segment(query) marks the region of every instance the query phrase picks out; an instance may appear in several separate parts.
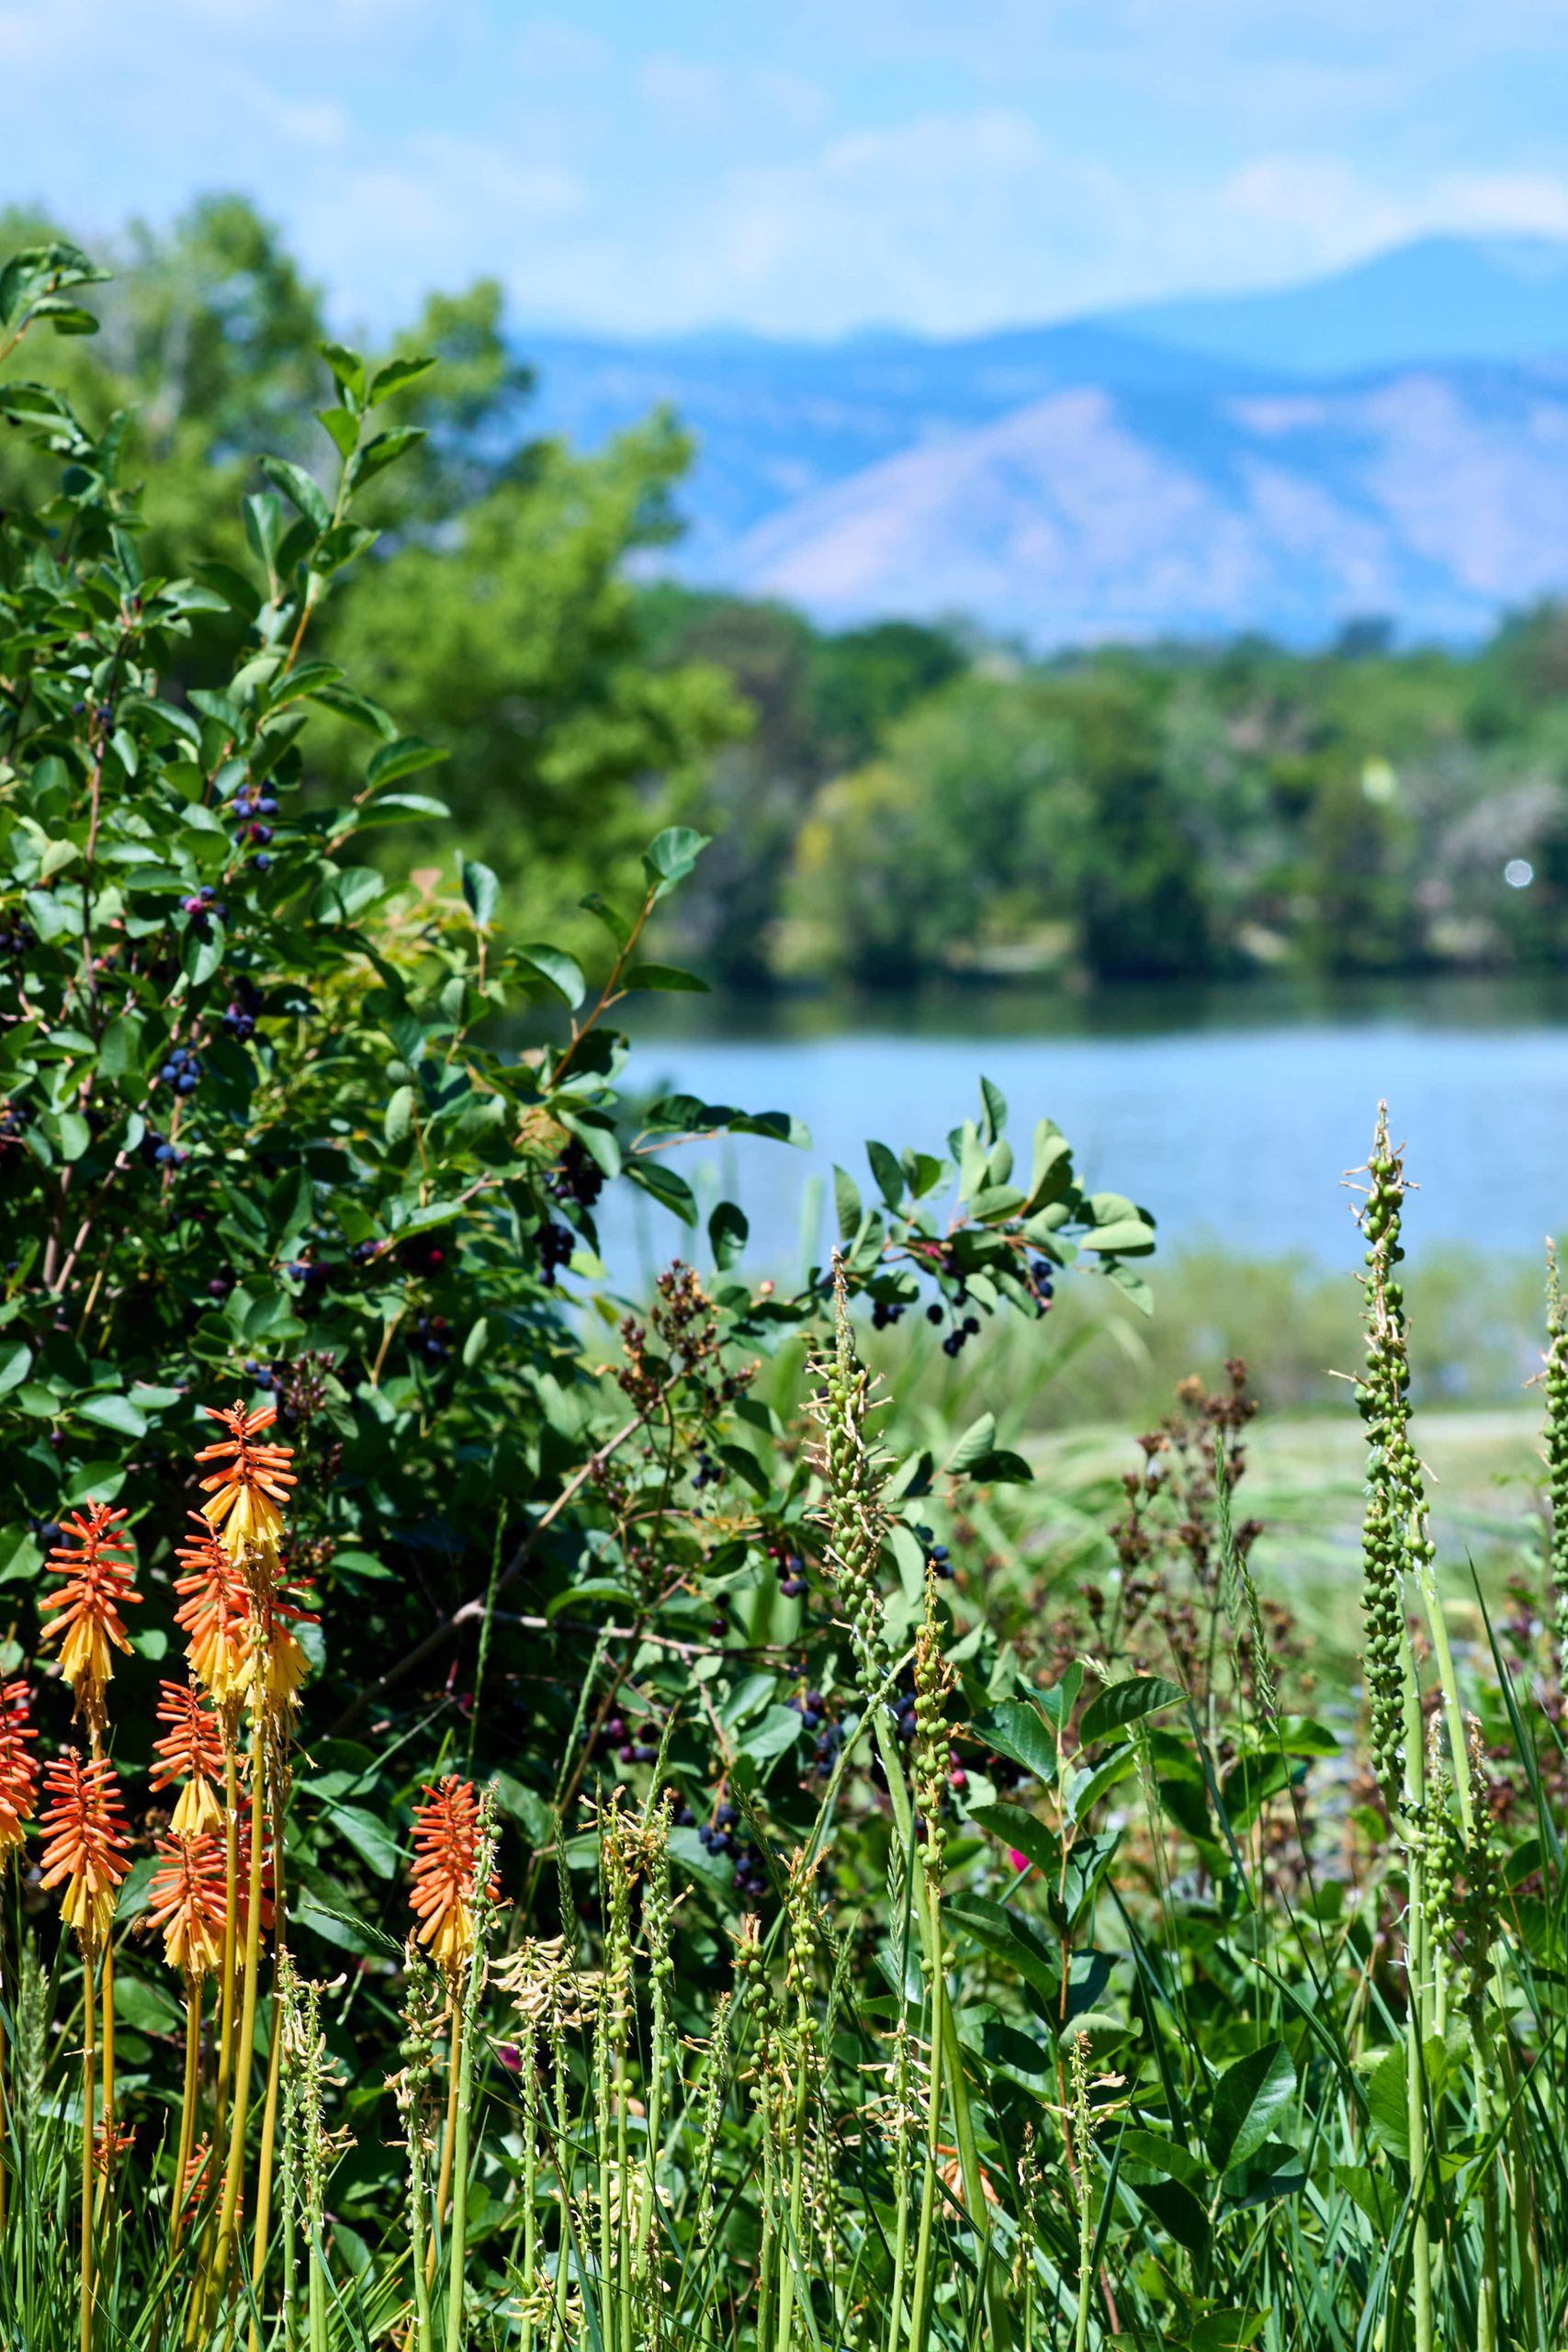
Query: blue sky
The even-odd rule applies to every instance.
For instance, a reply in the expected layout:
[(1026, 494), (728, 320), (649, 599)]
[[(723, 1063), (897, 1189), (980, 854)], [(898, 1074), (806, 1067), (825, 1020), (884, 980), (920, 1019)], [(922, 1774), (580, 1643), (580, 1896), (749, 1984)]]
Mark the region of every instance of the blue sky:
[(1287, 282), (1431, 229), (1568, 231), (1568, 6), (1559, 0), (580, 0), (552, 12), (515, 0), (0, 0), (0, 200), (45, 199), (89, 236), (136, 212), (161, 220), (197, 190), (239, 186), (280, 220), (346, 323), (389, 323), (432, 285), (501, 275), (521, 320), (649, 332), (720, 322), (815, 336), (882, 322), (947, 333), (1066, 314), (1136, 297)]

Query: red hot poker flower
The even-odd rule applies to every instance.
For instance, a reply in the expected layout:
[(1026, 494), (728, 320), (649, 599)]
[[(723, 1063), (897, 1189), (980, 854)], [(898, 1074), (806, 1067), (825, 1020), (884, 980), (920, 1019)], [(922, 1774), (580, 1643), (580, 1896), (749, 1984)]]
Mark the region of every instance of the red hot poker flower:
[(39, 1767), (31, 1748), (38, 1736), (30, 1722), (30, 1692), (25, 1679), (0, 1686), (0, 1859), (23, 1842), (25, 1824), (33, 1817), (37, 1804)]
[(202, 1510), (231, 1558), (240, 1561), (247, 1545), (254, 1545), (275, 1559), (283, 1531), (282, 1509), (296, 1480), (288, 1466), (293, 1450), (272, 1442), (254, 1443), (259, 1432), (274, 1424), (277, 1407), (273, 1402), (247, 1413), (241, 1403), (228, 1408), (203, 1408), (229, 1433), (223, 1440), (197, 1453), (197, 1462), (225, 1461), (228, 1466), (201, 1481), (202, 1491), (210, 1497)]
[(187, 1655), (193, 1671), (220, 1708), (230, 1705), (242, 1692), (248, 1665), (250, 1598), (244, 1580), (202, 1513), (191, 1512), (198, 1534), (175, 1549), (177, 1561), (186, 1572), (175, 1580), (175, 1589), (182, 1598), (174, 1621), (187, 1634)]
[(191, 1838), (222, 1827), (223, 1815), (216, 1786), (224, 1777), (225, 1758), (220, 1725), (195, 1687), (162, 1680), (156, 1718), (170, 1728), (154, 1745), (154, 1754), (160, 1760), (152, 1768), (151, 1785), (158, 1791), (184, 1779), (187, 1783), (176, 1802), (170, 1826), (176, 1837)]
[(156, 1850), (162, 1863), (150, 1882), (147, 1913), (149, 1925), (164, 1933), (167, 1963), (198, 1979), (219, 1967), (223, 1948), (226, 1905), (226, 1856), (223, 1839), (214, 1834), (189, 1838), (173, 1837), (158, 1840)]
[[(433, 1960), (448, 1971), (460, 1967), (471, 1952), (474, 1938), (472, 1912), (479, 1847), (479, 1798), (474, 1784), (456, 1775), (446, 1775), (436, 1787), (425, 1786), (425, 1802), (415, 1806), (413, 1838), (415, 1855), (411, 1882), (411, 1908), (421, 1922), (417, 1938), (429, 1947)], [(490, 1888), (492, 1897), (499, 1890), (499, 1881), (492, 1876)]]
[(131, 1645), (118, 1611), (123, 1604), (141, 1600), (132, 1589), (133, 1564), (118, 1532), (128, 1513), (88, 1499), (86, 1510), (63, 1521), (65, 1533), (75, 1541), (51, 1549), (50, 1572), (64, 1579), (62, 1589), (40, 1603), (41, 1612), (62, 1612), (42, 1631), (45, 1643), (62, 1638), (61, 1667), (76, 1695), (77, 1712), (94, 1732), (103, 1729), (103, 1693), (113, 1674), (112, 1646), (128, 1655)]
[(44, 1770), (44, 1789), (52, 1801), (40, 1816), (45, 1836), (41, 1884), (47, 1889), (67, 1882), (61, 1912), (65, 1925), (75, 1928), (85, 1950), (97, 1946), (107, 1934), (114, 1913), (117, 1889), (129, 1870), (129, 1829), (114, 1766), (105, 1758), (85, 1764), (78, 1751), (70, 1750)]

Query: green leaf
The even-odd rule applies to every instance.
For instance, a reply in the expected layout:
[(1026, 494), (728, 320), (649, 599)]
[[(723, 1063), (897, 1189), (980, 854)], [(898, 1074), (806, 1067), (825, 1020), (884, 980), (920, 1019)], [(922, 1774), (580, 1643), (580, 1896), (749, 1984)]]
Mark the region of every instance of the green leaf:
[(842, 1168), (835, 1165), (833, 1172), (835, 1204), (840, 1241), (847, 1245), (853, 1239), (859, 1228), (863, 1213), (860, 1193), (853, 1181)]
[(994, 1413), (985, 1412), (967, 1428), (957, 1442), (945, 1466), (949, 1475), (962, 1475), (994, 1450), (996, 1436), (996, 1421)]
[(555, 1817), (549, 1805), (541, 1795), (502, 1770), (494, 1770), (490, 1777), (490, 1784), (494, 1790), (498, 1810), (521, 1826), (531, 1846), (538, 1849), (547, 1845), (555, 1834)]
[(1134, 1675), (1101, 1690), (1086, 1710), (1080, 1725), (1080, 1736), (1085, 1747), (1169, 1706), (1184, 1704), (1185, 1694), (1179, 1687), (1163, 1678), (1151, 1675)]
[[(500, 899), (500, 882), (494, 872), (485, 865), (464, 858), (461, 865), (462, 892), (478, 929), (488, 930)], [(394, 752), (400, 747), (394, 745), (388, 748)]]
[(1296, 2072), (1289, 2051), (1281, 2041), (1272, 2040), (1228, 2067), (1216, 2086), (1206, 2141), (1208, 2154), (1214, 2169), (1222, 2174), (1240, 2167), (1269, 2138), (1296, 2095)]
[(546, 943), (532, 943), (518, 950), (520, 959), (536, 970), (574, 1012), (581, 1005), (586, 993), (586, 983), (580, 966), (570, 955)]
[(1048, 1785), (1055, 1781), (1056, 1770), (1056, 1742), (1037, 1709), (1025, 1701), (1005, 1701), (976, 1720), (975, 1733), (989, 1747)]
[(1005, 1131), (1008, 1116), (1008, 1103), (999, 1088), (983, 1075), (979, 1081), (985, 1114), (981, 1128), (982, 1140), (987, 1148), (997, 1142)]
[(389, 741), (397, 738), (396, 723), (381, 705), (365, 695), (343, 685), (330, 684), (314, 689), (311, 698), (343, 717)]
[(689, 1185), (671, 1169), (646, 1158), (633, 1158), (627, 1161), (625, 1171), (627, 1178), (671, 1210), (689, 1227), (695, 1227), (698, 1215), (697, 1204)]
[(340, 390), (356, 405), (364, 405), (366, 394), (366, 365), (361, 356), (344, 345), (330, 341), (320, 341), (315, 347), (326, 362)]
[(1166, 2179), (1134, 2188), (1134, 2193), (1155, 2215), (1168, 2233), (1192, 2256), (1201, 2259), (1208, 2245), (1210, 2227), (1204, 2209), (1189, 2187), (1173, 2179)]
[(375, 1815), (356, 1806), (327, 1802), (323, 1806), (333, 1829), (344, 1838), (375, 1875), (384, 1880), (392, 1880), (398, 1873), (402, 1858), (400, 1847)]
[(382, 432), (363, 447), (349, 462), (346, 470), (346, 490), (352, 496), (424, 440), (428, 435), (423, 428), (403, 427)]
[(370, 383), (367, 405), (373, 408), (398, 390), (419, 379), (439, 364), (434, 355), (421, 355), (391, 359), (378, 369)]
[(411, 736), (400, 738), (378, 750), (371, 758), (367, 770), (367, 781), (374, 790), (434, 764), (445, 762), (450, 755), (446, 751), (430, 745), (419, 738)]
[(1058, 1843), (1047, 1826), (1019, 1806), (1005, 1803), (972, 1807), (968, 1818), (1009, 1847), (1018, 1850), (1049, 1876), (1058, 1869), (1061, 1860)]
[(62, 1159), (69, 1164), (80, 1159), (88, 1148), (92, 1135), (86, 1120), (81, 1114), (72, 1111), (62, 1111), (56, 1114), (54, 1122), (59, 1141)]
[(0, 1396), (22, 1385), (31, 1368), (32, 1351), (27, 1342), (19, 1339), (13, 1339), (7, 1341), (0, 1341)]
[(342, 458), (347, 459), (352, 454), (358, 439), (358, 424), (350, 411), (339, 406), (316, 412), (317, 420), (328, 433)]
[(652, 841), (643, 858), (644, 872), (656, 898), (661, 898), (692, 870), (698, 857), (712, 839), (690, 827), (678, 825), (666, 828)]
[(324, 532), (332, 523), (332, 508), (321, 488), (303, 468), (288, 460), (273, 456), (263, 456), (259, 461), (260, 470), (288, 497), (318, 535)]
[(384, 1118), (384, 1136), (389, 1147), (395, 1147), (402, 1142), (410, 1133), (413, 1124), (414, 1094), (412, 1085), (404, 1084), (396, 1089), (388, 1102)]
[(710, 992), (709, 983), (695, 975), (678, 967), (654, 962), (638, 961), (628, 967), (622, 976), (622, 986), (628, 990), (642, 990), (670, 992)]
[(758, 1763), (771, 1762), (795, 1744), (802, 1726), (800, 1713), (781, 1703), (774, 1703), (768, 1708), (758, 1723), (750, 1725), (737, 1736), (737, 1745), (740, 1752)]
[(74, 1409), (81, 1418), (134, 1439), (145, 1436), (149, 1425), (145, 1417), (126, 1396), (116, 1395), (90, 1396), (76, 1402)]
[(903, 1200), (906, 1189), (904, 1171), (896, 1155), (884, 1144), (871, 1139), (865, 1146), (868, 1160), (886, 1206), (897, 1212)]
[(749, 1223), (743, 1212), (733, 1203), (722, 1201), (716, 1204), (708, 1220), (708, 1232), (716, 1268), (727, 1270), (736, 1263), (744, 1250), (749, 1235)]

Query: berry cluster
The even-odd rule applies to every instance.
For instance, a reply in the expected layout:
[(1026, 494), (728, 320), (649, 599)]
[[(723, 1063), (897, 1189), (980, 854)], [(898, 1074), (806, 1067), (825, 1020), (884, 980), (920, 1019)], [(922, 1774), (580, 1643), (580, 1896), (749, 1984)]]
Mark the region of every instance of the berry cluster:
[(557, 1271), (569, 1263), (576, 1245), (576, 1238), (570, 1227), (547, 1220), (536, 1228), (536, 1240), (539, 1253), (541, 1279), (547, 1284), (553, 1283)]
[(604, 1173), (578, 1139), (572, 1138), (547, 1182), (547, 1189), (554, 1198), (571, 1201), (583, 1209), (591, 1209), (598, 1199), (604, 1182)]
[(805, 1559), (791, 1548), (783, 1537), (768, 1539), (765, 1549), (773, 1565), (781, 1598), (791, 1599), (802, 1597), (808, 1588)]
[(800, 1715), (804, 1730), (816, 1735), (811, 1770), (824, 1777), (832, 1770), (844, 1743), (845, 1734), (842, 1724), (829, 1719), (826, 1698), (820, 1690), (811, 1690), (789, 1699), (785, 1703)]
[[(979, 1318), (971, 1312), (945, 1336), (942, 1341), (942, 1351), (949, 1358), (955, 1358), (969, 1340), (979, 1332)], [(926, 1310), (929, 1322), (939, 1324), (943, 1320), (945, 1311), (941, 1303), (934, 1303)]]
[(26, 1120), (12, 1102), (7, 1101), (0, 1105), (0, 1151), (19, 1142), (25, 1131)]
[(697, 1832), (699, 1841), (711, 1855), (734, 1858), (734, 1883), (737, 1894), (746, 1899), (755, 1899), (766, 1894), (769, 1880), (761, 1856), (754, 1847), (736, 1834), (740, 1816), (738, 1808), (728, 1802), (718, 1804), (712, 1822), (702, 1824)]
[(162, 1132), (150, 1126), (141, 1138), (139, 1149), (143, 1164), (150, 1167), (170, 1167), (183, 1164), (189, 1156), (187, 1151), (173, 1145)]
[(226, 1033), (240, 1044), (247, 1043), (254, 1035), (260, 1009), (260, 997), (253, 984), (243, 977), (237, 984), (235, 996), (230, 1002), (222, 1017), (222, 1025)]
[(221, 922), (227, 922), (228, 910), (226, 904), (218, 901), (213, 887), (204, 885), (197, 892), (182, 899), (182, 909), (191, 919), (190, 928), (198, 937), (207, 935), (209, 926), (209, 918)]
[(0, 927), (0, 956), (15, 959), (26, 955), (37, 943), (37, 935), (33, 927), (26, 922), (14, 919)]
[(1029, 1280), (1035, 1297), (1037, 1317), (1043, 1316), (1049, 1309), (1054, 1300), (1054, 1270), (1049, 1261), (1042, 1258), (1032, 1263), (1029, 1269)]
[(878, 1298), (874, 1301), (872, 1317), (873, 1328), (879, 1330), (897, 1325), (905, 1312), (905, 1304)]
[(278, 805), (276, 797), (265, 791), (240, 791), (231, 805), (231, 815), (242, 823), (242, 837), (259, 845), (269, 843), (273, 836), (271, 825), (264, 820), (276, 814)]
[(158, 1080), (181, 1096), (187, 1096), (195, 1092), (202, 1076), (202, 1064), (196, 1051), (187, 1046), (172, 1047), (158, 1072)]
[(438, 1315), (419, 1317), (415, 1326), (415, 1348), (425, 1362), (433, 1365), (443, 1363), (450, 1359), (452, 1350), (447, 1336), (450, 1327), (447, 1317)]
[(613, 1743), (622, 1762), (645, 1764), (656, 1761), (658, 1753), (658, 1726), (650, 1721), (643, 1721), (633, 1734), (623, 1717), (617, 1715), (610, 1718), (604, 1725), (604, 1736)]
[(936, 1541), (933, 1530), (923, 1524), (914, 1528), (913, 1532), (928, 1562), (938, 1578), (950, 1579), (954, 1573), (947, 1546)]
[(723, 1474), (722, 1469), (705, 1450), (699, 1448), (694, 1452), (692, 1483), (694, 1491), (698, 1491), (721, 1481)]
[(308, 1298), (320, 1296), (333, 1283), (334, 1270), (322, 1261), (286, 1261), (283, 1272), (304, 1290)]

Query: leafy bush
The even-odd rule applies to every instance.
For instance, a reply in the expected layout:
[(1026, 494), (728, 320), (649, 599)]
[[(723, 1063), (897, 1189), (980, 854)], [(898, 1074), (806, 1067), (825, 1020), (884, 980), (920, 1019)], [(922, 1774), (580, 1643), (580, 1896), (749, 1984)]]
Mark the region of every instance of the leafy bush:
[[(1017, 1167), (994, 1087), (941, 1159), (868, 1144), (874, 1199), (839, 1172), (840, 1250), (791, 1296), (746, 1276), (735, 1204), (641, 1306), (614, 1296), (597, 1253), (604, 1188), (627, 1183), (693, 1221), (672, 1148), (697, 1133), (793, 1134), (786, 1114), (634, 1097), (614, 1016), (631, 992), (687, 984), (644, 949), (658, 911), (705, 846), (685, 827), (655, 835), (636, 902), (590, 905), (607, 939), (597, 989), (561, 946), (502, 941), (496, 876), (471, 858), (394, 889), (365, 852), (384, 824), (444, 821), (423, 783), (438, 758), (312, 644), (322, 601), (368, 548), (358, 495), (416, 447), (390, 407), (421, 371), (333, 349), (332, 470), (266, 459), (239, 558), (144, 567), (120, 422), (92, 430), (57, 385), (0, 379), (0, 415), (53, 469), (51, 494), (0, 519), (0, 891), (7, 1239), (0, 1409), (12, 1497), (1, 1575), (18, 1605), (0, 1700), (1, 2018), (0, 2335), (26, 2346), (462, 2346), (612, 2352), (723, 2343), (778, 2352), (1151, 2347), (1550, 2345), (1565, 2316), (1563, 1676), (1568, 1658), (1568, 1307), (1549, 1288), (1547, 1540), (1498, 1622), (1441, 1588), (1410, 1419), (1401, 1159), (1379, 1122), (1365, 1200), (1364, 1736), (1305, 1713), (1304, 1644), (1261, 1581), (1259, 1527), (1235, 1512), (1254, 1403), (1238, 1366), (1138, 1441), (1110, 1532), (1116, 1571), (998, 1625), (976, 1532), (998, 1488), (1029, 1484), (991, 1413), (894, 1453), (860, 1338), (924, 1311), (955, 1364), (1001, 1307), (1042, 1322), (1066, 1269), (1086, 1260), (1136, 1299), (1153, 1230), (1131, 1200), (1085, 1193), (1049, 1120)], [(83, 333), (90, 266), (59, 245), (17, 254), (0, 276), (0, 357), (50, 325)], [(312, 775), (318, 724), (356, 724), (365, 747), (344, 794)]]

